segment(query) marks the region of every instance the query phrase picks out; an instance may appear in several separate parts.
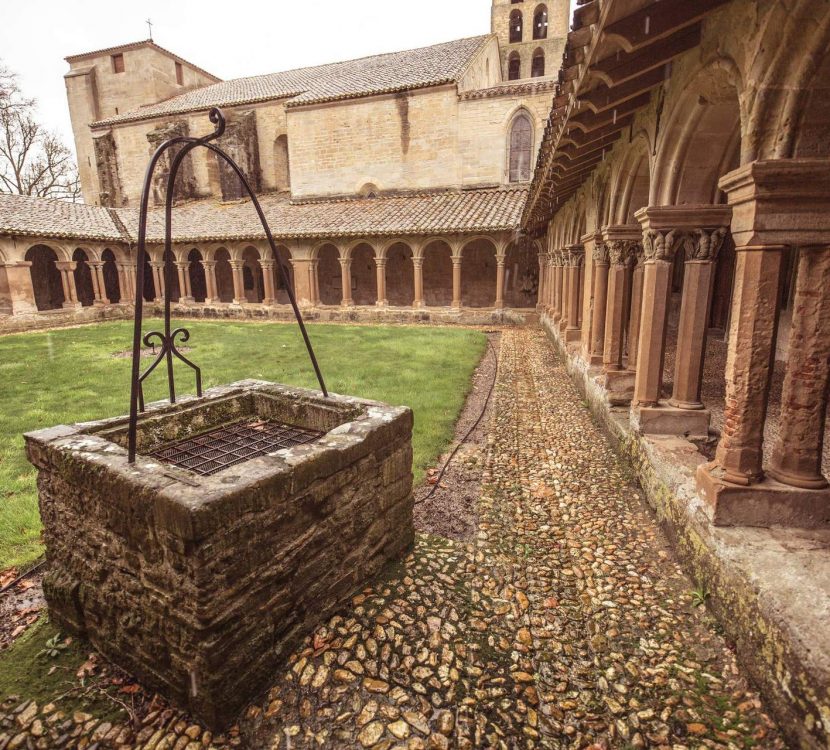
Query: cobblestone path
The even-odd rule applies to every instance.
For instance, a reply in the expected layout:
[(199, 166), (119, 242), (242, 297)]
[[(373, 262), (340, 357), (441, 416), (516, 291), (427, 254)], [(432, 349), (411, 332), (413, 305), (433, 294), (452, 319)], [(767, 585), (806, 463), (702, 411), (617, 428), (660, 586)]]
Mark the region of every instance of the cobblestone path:
[(780, 737), (738, 669), (733, 655), (703, 607), (696, 606), (693, 583), (682, 573), (624, 468), (594, 423), (559, 361), (539, 329), (514, 329), (503, 333), (495, 404), (486, 452), (478, 528), (473, 542), (462, 543), (421, 535), (411, 555), (354, 599), (351, 608), (319, 629), (294, 656), (263, 704), (249, 708), (239, 728), (245, 743), (257, 748), (349, 747), (406, 748), (662, 747), (677, 750), (687, 747), (784, 747)]

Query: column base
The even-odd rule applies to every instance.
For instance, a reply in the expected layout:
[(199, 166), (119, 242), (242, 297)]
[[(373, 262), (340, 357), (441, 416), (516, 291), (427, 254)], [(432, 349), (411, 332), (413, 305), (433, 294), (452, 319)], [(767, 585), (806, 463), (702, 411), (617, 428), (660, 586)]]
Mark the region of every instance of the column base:
[(565, 331), (565, 339), (566, 343), (575, 343), (581, 341), (582, 332), (580, 328), (574, 328), (568, 327)]
[[(62, 309), (73, 310), (81, 309), (83, 306), (81, 302), (62, 302)], [(37, 308), (34, 309), (37, 311)], [(93, 303), (96, 304), (98, 303)]]
[(695, 473), (698, 492), (713, 511), (713, 523), (717, 526), (780, 526), (811, 529), (830, 528), (830, 489), (810, 490), (785, 485), (769, 477), (758, 483), (746, 486), (730, 483), (723, 478), (724, 470), (716, 461), (700, 465)]
[(184, 297), (180, 297), (179, 302), (180, 303), (188, 304), (192, 304), (195, 303), (195, 298), (191, 296), (186, 296)]
[(388, 301), (386, 300), (377, 300), (375, 304), (376, 307), (387, 307), (388, 305)]
[(664, 435), (685, 436), (690, 438), (707, 439), (711, 413), (707, 410), (693, 410), (677, 409), (662, 402), (657, 406), (638, 406), (631, 409), (631, 424), (633, 429), (641, 435)]
[(353, 300), (342, 300), (340, 306), (344, 308), (349, 308), (354, 307), (354, 304)]
[(633, 397), (636, 372), (625, 370), (605, 371), (603, 384), (607, 392), (607, 398), (610, 405), (615, 406), (622, 406), (630, 404)]
[(590, 354), (587, 358), (588, 366), (594, 367), (598, 367), (602, 366), (603, 362), (603, 358), (602, 354)]

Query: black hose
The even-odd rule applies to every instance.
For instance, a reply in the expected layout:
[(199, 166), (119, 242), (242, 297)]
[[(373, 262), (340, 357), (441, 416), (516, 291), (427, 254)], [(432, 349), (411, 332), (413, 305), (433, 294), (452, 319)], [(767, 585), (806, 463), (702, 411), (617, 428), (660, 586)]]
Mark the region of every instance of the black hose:
[(499, 361), (495, 350), (489, 338), (487, 340), (489, 350), (493, 355), (495, 362), (494, 373), (483, 408), (477, 419), (467, 432), (458, 443), (447, 459), (438, 475), (437, 479), (429, 492), (422, 498), (415, 501), (416, 504), (423, 503), (432, 497), (440, 486), (441, 481), (451, 462), (459, 450), (466, 442), (478, 426), (487, 411), (495, 385), (497, 381)]
[(42, 560), (20, 575), (0, 590), (0, 595), (1, 595), (13, 588), (21, 581), (44, 566), (46, 563), (46, 559)]

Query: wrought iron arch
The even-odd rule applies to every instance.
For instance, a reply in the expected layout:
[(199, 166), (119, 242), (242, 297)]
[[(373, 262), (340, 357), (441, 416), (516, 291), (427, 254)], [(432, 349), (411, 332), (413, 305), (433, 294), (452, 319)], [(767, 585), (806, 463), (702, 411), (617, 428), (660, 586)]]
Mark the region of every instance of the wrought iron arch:
[[(192, 151), (201, 146), (213, 152), (233, 170), (253, 204), (274, 256), (323, 395), (327, 398), (328, 393), (316, 357), (298, 306), (290, 278), (277, 251), (277, 247), (261, 206), (245, 175), (235, 161), (213, 142), (225, 132), (226, 119), (219, 108), (211, 108), (208, 119), (215, 126), (213, 132), (201, 138), (178, 136), (161, 143), (151, 158), (145, 176), (140, 205), (136, 278), (136, 292), (132, 360), (128, 447), (128, 461), (135, 462), (138, 413), (144, 411), (143, 382), (162, 361), (166, 360), (170, 403), (175, 403), (176, 397), (173, 363), (174, 356), (195, 371), (197, 395), (202, 396), (201, 370), (178, 351), (176, 344), (177, 337), (183, 342), (189, 341), (190, 333), (186, 328), (171, 329), (171, 289), (174, 275), (172, 245), (172, 208), (176, 176), (185, 157)], [(148, 258), (146, 245), (147, 219), (153, 176), (159, 160), (166, 150), (181, 145), (172, 160), (167, 180), (165, 202), (164, 331), (150, 331), (142, 337), (143, 309), (143, 295), (145, 264)], [(150, 345), (156, 338), (161, 347), (156, 358), (144, 373), (140, 372), (141, 344)]]

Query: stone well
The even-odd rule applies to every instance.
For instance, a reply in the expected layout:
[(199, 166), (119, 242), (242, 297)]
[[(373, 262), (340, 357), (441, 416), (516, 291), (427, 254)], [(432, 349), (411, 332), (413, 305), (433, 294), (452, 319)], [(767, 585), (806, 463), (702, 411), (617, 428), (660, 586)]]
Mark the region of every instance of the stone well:
[[(411, 449), (412, 414), (410, 409), (339, 396), (323, 398), (316, 393), (253, 380), (208, 390), (203, 397), (151, 405), (138, 422), (138, 459), (128, 464), (126, 417), (43, 430), (26, 435), (28, 458), (36, 466), (48, 565), (44, 588), (52, 620), (67, 631), (84, 636), (105, 655), (216, 729), (230, 723), (241, 708), (268, 686), (286, 653), (388, 561), (399, 557), (413, 543)], [(215, 455), (210, 436), (225, 426), (257, 430), (274, 423), (299, 427), (308, 443), (250, 458), (220, 470), (190, 457), (187, 469), (157, 458), (179, 451), (173, 441), (203, 442), (208, 462)]]

